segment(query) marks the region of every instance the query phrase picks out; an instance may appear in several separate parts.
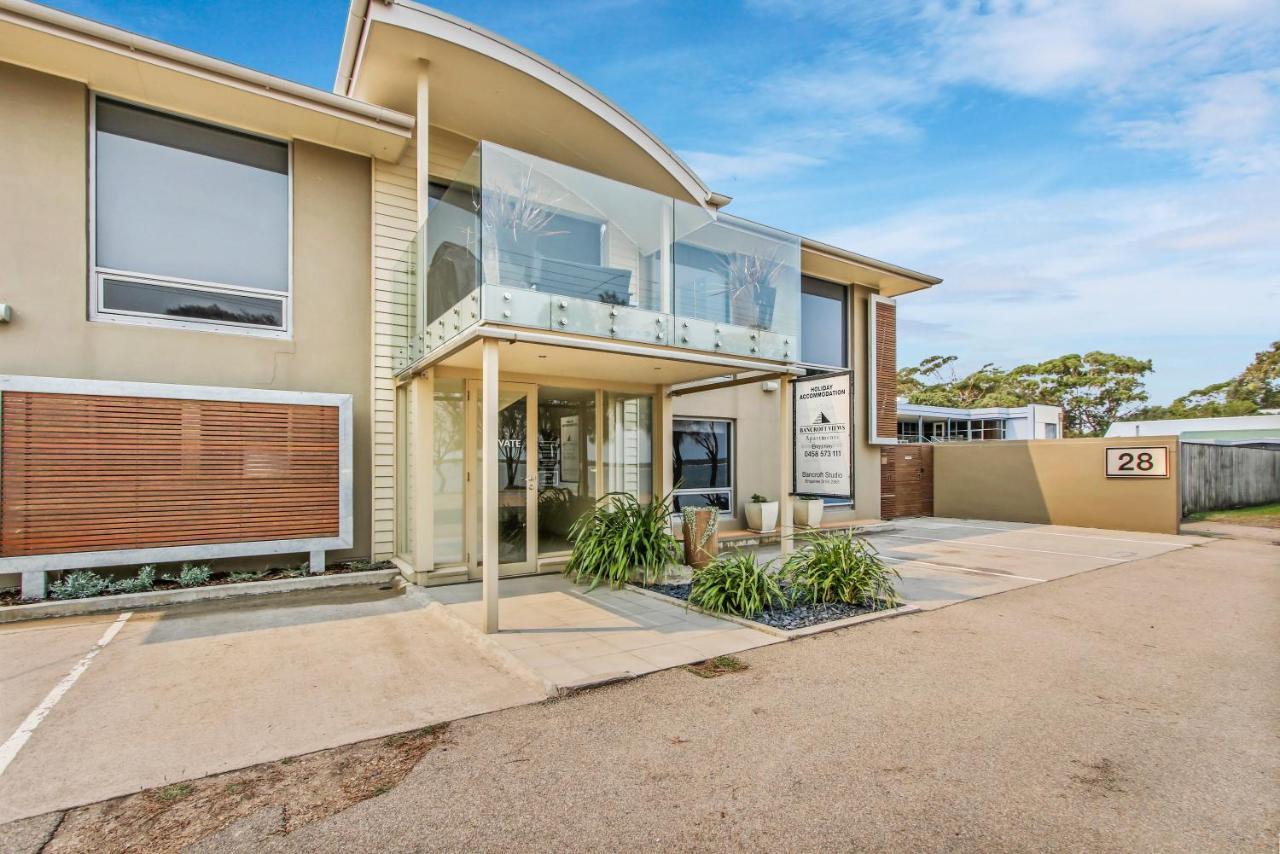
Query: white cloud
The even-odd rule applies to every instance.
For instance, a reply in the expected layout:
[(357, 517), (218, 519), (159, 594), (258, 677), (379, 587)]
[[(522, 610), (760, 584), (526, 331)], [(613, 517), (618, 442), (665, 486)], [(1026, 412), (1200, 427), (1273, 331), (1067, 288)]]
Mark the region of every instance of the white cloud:
[[(807, 61), (784, 67), (744, 93), (742, 114), (754, 117), (760, 137), (775, 140), (769, 148), (811, 152), (834, 158), (851, 139), (882, 138), (908, 141), (920, 136), (917, 113), (959, 85), (978, 86), (998, 92), (1063, 101), (1094, 111), (1094, 130), (1129, 147), (1177, 152), (1208, 173), (1280, 170), (1280, 77), (1280, 4), (1273, 0), (983, 0), (896, 2), (876, 6), (832, 0), (803, 4), (794, 0), (752, 0), (749, 7), (764, 16), (818, 17), (836, 32), (835, 40)], [(877, 24), (886, 26), (895, 36), (877, 43)], [(884, 41), (908, 46), (884, 49)]]
[(1230, 335), (1257, 349), (1280, 330), (1280, 218), (1280, 201), (1268, 179), (1154, 186), (1139, 190), (1077, 190), (1052, 194), (933, 200), (881, 222), (832, 232), (822, 238), (945, 276), (942, 286), (901, 300), (899, 316), (929, 332), (902, 335), (904, 364), (940, 350), (958, 353), (974, 366), (986, 362), (1019, 363), (1075, 351), (1106, 349), (1155, 359), (1158, 372), (1151, 383), (1155, 399), (1167, 399), (1191, 386), (1225, 378), (1240, 368), (1237, 357), (1200, 349), (1199, 340)]
[(717, 182), (764, 179), (790, 173), (799, 169), (815, 166), (822, 162), (819, 158), (794, 152), (763, 149), (754, 150), (733, 154), (698, 151), (682, 151), (681, 156), (705, 182), (714, 187)]

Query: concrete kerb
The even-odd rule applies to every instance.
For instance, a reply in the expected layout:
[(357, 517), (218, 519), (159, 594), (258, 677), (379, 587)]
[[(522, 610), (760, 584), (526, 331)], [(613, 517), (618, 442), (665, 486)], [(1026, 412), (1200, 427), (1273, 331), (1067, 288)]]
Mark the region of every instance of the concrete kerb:
[(792, 630), (786, 630), (764, 624), (739, 616), (708, 611), (681, 599), (639, 586), (628, 584), (625, 588), (641, 595), (678, 606), (693, 612), (733, 623), (784, 639), (793, 639), (838, 629), (853, 625), (917, 612), (922, 610), (914, 605), (907, 604), (894, 608), (862, 614)]
[(399, 581), (400, 570), (388, 569), (269, 580), (232, 583), (172, 590), (161, 590), (68, 600), (49, 600), (0, 608), (0, 624), (39, 619), (85, 615), (208, 602), (243, 597), (277, 594), (344, 587), (383, 585)]

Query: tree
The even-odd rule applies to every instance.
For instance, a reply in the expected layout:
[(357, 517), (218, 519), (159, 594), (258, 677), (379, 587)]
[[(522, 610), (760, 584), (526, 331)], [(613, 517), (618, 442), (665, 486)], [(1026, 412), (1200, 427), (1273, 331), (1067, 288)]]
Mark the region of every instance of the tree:
[(1131, 417), (1152, 420), (1175, 418), (1216, 417), (1254, 414), (1265, 409), (1280, 408), (1280, 340), (1255, 355), (1254, 359), (1237, 377), (1190, 391), (1177, 398), (1170, 405), (1148, 407), (1135, 411)]
[(1064, 433), (1074, 436), (1102, 436), (1122, 411), (1148, 399), (1142, 379), (1153, 369), (1152, 361), (1097, 351), (1083, 355), (1070, 354), (1033, 365), (1021, 366), (1010, 372), (1031, 383), (1037, 389), (1039, 400), (1027, 402), (1051, 403), (1062, 407), (1064, 416)]
[(1149, 360), (1095, 351), (1084, 355), (1070, 354), (1039, 363), (1022, 365), (1006, 372), (990, 363), (965, 376), (958, 376), (952, 367), (958, 358), (954, 356), (931, 356), (916, 366), (899, 370), (899, 387), (912, 403), (967, 408), (1020, 406), (1037, 403), (1062, 406), (1064, 413), (1064, 432), (1068, 435), (1101, 435), (1122, 410), (1147, 399), (1142, 379), (1153, 367)]

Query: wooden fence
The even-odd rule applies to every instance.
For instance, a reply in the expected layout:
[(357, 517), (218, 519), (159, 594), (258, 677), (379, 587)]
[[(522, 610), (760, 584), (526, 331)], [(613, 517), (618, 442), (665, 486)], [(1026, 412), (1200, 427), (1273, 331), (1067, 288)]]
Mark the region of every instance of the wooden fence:
[(1254, 505), (1280, 501), (1280, 450), (1275, 450), (1192, 443), (1181, 443), (1181, 493), (1184, 514)]

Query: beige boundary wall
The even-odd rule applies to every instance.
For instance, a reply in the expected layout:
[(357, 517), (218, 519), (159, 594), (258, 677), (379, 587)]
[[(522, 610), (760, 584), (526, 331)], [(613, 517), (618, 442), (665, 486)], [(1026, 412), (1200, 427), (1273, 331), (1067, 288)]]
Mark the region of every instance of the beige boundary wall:
[[(1176, 437), (1142, 437), (1138, 438), (1076, 439), (939, 444), (935, 449), (934, 504), (936, 516), (1050, 524), (1160, 533), (1178, 533), (1180, 518), (1179, 470), (1179, 444)], [(1165, 478), (1108, 478), (1105, 474), (1105, 448), (1150, 446), (1168, 447), (1169, 476)]]

